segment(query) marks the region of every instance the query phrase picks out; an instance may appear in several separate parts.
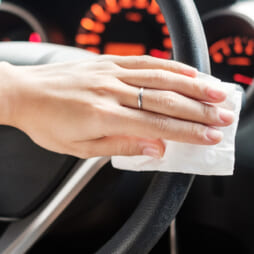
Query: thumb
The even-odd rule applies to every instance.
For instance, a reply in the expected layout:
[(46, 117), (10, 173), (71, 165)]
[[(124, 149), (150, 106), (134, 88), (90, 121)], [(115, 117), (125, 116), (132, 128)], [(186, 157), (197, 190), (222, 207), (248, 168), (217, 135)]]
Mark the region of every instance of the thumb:
[(163, 156), (165, 150), (165, 146), (161, 139), (151, 139), (135, 137), (125, 136), (109, 136), (98, 139), (82, 142), (80, 142), (79, 147), (80, 148), (79, 157), (86, 158), (100, 156), (124, 155), (128, 156), (135, 155), (146, 155), (151, 156), (158, 159)]

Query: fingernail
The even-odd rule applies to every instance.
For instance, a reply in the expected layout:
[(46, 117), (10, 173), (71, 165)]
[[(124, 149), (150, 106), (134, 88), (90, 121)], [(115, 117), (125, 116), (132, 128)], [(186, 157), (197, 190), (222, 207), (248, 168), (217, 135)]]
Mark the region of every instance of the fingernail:
[(226, 97), (226, 95), (224, 91), (211, 88), (208, 88), (207, 90), (207, 94), (211, 99), (220, 100), (225, 99)]
[(189, 68), (191, 69), (184, 69), (182, 70), (182, 74), (187, 75), (185, 76), (196, 77), (198, 72), (197, 69), (193, 68)]
[(151, 147), (147, 147), (143, 149), (143, 155), (145, 155), (153, 157), (157, 159), (160, 159), (161, 157), (160, 151), (158, 149)]
[(219, 116), (222, 122), (225, 123), (232, 123), (234, 120), (234, 113), (232, 111), (224, 109), (220, 109), (219, 114)]
[(223, 133), (220, 131), (212, 128), (208, 128), (206, 132), (206, 135), (207, 139), (213, 142), (220, 142), (218, 141), (222, 140), (223, 136)]

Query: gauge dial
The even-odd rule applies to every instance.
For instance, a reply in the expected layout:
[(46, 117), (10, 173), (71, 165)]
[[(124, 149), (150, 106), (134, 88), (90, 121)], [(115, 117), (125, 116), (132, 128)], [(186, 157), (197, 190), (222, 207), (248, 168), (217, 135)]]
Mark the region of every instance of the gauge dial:
[(40, 24), (34, 16), (27, 11), (20, 7), (14, 4), (5, 2), (0, 5), (0, 23), (5, 25), (0, 26), (0, 41), (23, 41), (38, 42), (47, 41), (46, 35), (43, 29)]
[(153, 56), (167, 59), (172, 57), (172, 44), (165, 21), (158, 5), (154, 0), (102, 0), (102, 1), (92, 4), (89, 10), (81, 20), (80, 25), (76, 39), (77, 46), (93, 52), (98, 53), (121, 55), (139, 55), (148, 54)]
[(210, 58), (211, 56), (212, 70), (214, 75), (221, 79), (229, 82), (233, 82), (241, 84), (245, 89), (249, 87), (253, 83), (254, 69), (254, 38), (247, 37), (241, 36), (231, 36), (229, 37), (223, 38), (211, 44), (209, 48)]

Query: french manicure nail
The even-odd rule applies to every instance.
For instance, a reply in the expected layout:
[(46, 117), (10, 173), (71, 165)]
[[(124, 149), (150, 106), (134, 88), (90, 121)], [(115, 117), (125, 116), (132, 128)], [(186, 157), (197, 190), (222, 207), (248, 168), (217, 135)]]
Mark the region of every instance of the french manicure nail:
[(234, 113), (232, 111), (224, 109), (220, 109), (219, 114), (220, 120), (224, 123), (232, 123), (234, 120)]
[(153, 157), (157, 159), (160, 159), (161, 157), (160, 151), (158, 149), (151, 147), (147, 147), (143, 149), (143, 155), (145, 155)]
[(222, 140), (223, 136), (223, 133), (221, 131), (211, 128), (207, 128), (206, 135), (206, 136), (208, 140), (213, 142), (217, 142), (221, 140)]

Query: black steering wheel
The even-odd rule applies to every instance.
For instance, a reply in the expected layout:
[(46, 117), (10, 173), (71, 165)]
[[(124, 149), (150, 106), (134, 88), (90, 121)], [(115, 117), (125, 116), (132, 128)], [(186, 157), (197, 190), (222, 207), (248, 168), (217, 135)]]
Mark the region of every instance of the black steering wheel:
[[(51, 201), (58, 202), (62, 190), (67, 190), (74, 181), (77, 174), (89, 169), (97, 168), (86, 180), (80, 180), (78, 184), (83, 181), (83, 187), (110, 158), (95, 158), (82, 161), (68, 156), (52, 153), (44, 150), (33, 144), (29, 138), (19, 131), (11, 127), (1, 126), (0, 131), (1, 140), (0, 149), (0, 217), (12, 222), (6, 232), (0, 240), (0, 253), (22, 253), (32, 246), (33, 244), (52, 223), (63, 210), (51, 211), (54, 216), (44, 226), (42, 222), (37, 223), (36, 218), (46, 214), (45, 209), (49, 209)], [(195, 176), (186, 174), (161, 173), (157, 172), (152, 174), (147, 189), (131, 215), (110, 240), (99, 249), (98, 254), (115, 253), (119, 254), (128, 253), (148, 253), (166, 230), (178, 212), (187, 194), (193, 180)], [(209, 73), (210, 69), (207, 45), (201, 22), (193, 1), (189, 0), (157, 0), (167, 23), (173, 43), (173, 51), (174, 59), (197, 67), (201, 72)], [(73, 48), (48, 44), (12, 43), (0, 43), (0, 59), (16, 64), (39, 64), (84, 58), (88, 56), (88, 52)], [(31, 238), (22, 234), (37, 226), (42, 226), (40, 233), (33, 233)], [(61, 207), (66, 207), (72, 199), (69, 195)], [(78, 187), (75, 196), (82, 189)], [(5, 198), (12, 195), (11, 199)]]

